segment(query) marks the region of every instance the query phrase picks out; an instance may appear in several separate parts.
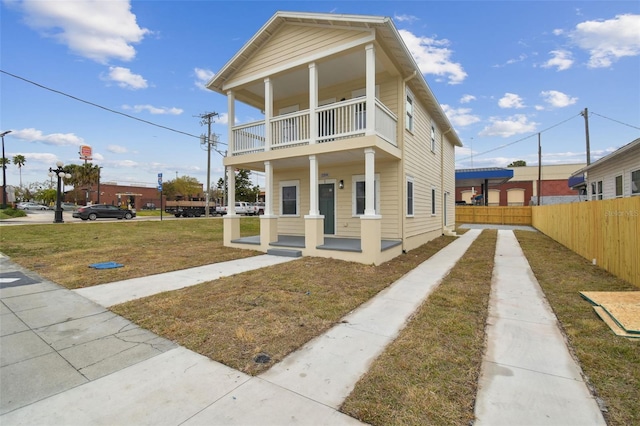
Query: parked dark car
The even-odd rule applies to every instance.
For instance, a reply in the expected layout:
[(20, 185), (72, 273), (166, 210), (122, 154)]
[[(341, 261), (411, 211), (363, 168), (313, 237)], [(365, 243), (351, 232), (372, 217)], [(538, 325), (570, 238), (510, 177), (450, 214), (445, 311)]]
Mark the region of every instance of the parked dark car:
[(118, 206), (102, 204), (93, 205), (80, 207), (77, 211), (73, 212), (73, 217), (82, 219), (83, 220), (95, 220), (98, 218), (105, 218), (130, 219), (136, 216), (136, 214), (133, 210), (119, 208)]

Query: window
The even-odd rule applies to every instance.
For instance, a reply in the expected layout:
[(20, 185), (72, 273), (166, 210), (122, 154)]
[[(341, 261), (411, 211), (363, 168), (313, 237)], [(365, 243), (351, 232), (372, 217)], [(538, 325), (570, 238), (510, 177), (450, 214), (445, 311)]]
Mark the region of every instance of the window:
[(413, 178), (408, 176), (407, 179), (407, 216), (413, 216), (414, 214), (414, 202), (413, 187), (414, 185)]
[(433, 124), (431, 127), (431, 151), (434, 152), (435, 152), (436, 148), (436, 132), (435, 127)]
[[(352, 185), (353, 189), (352, 196), (352, 203), (353, 207), (352, 212), (353, 216), (360, 216), (364, 214), (366, 201), (365, 179), (365, 175), (357, 175), (352, 177)], [(379, 202), (379, 175), (375, 173), (374, 188), (374, 206), (376, 213), (380, 211)]]
[(631, 172), (631, 194), (634, 195), (639, 195), (640, 193), (640, 169)]
[(281, 215), (290, 216), (294, 216), (298, 215), (299, 205), (299, 181), (286, 181), (280, 183), (281, 193)]
[(413, 95), (407, 89), (406, 106), (406, 117), (405, 126), (407, 130), (412, 131), (413, 131), (413, 117), (414, 113), (413, 108)]
[(617, 198), (623, 196), (623, 177), (624, 176), (620, 175), (615, 177), (615, 195)]
[(592, 182), (591, 185), (591, 200), (602, 200), (603, 198), (603, 183), (602, 181), (598, 181), (596, 182)]
[(431, 215), (436, 215), (436, 191), (435, 187), (432, 187), (431, 192)]

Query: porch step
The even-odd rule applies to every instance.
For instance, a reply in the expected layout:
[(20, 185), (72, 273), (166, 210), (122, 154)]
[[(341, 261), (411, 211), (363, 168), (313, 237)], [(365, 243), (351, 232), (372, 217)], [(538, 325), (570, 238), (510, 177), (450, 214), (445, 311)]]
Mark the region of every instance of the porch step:
[(267, 250), (267, 254), (276, 256), (289, 257), (301, 257), (303, 253), (299, 250), (282, 249), (276, 248), (272, 248), (274, 249), (269, 249)]

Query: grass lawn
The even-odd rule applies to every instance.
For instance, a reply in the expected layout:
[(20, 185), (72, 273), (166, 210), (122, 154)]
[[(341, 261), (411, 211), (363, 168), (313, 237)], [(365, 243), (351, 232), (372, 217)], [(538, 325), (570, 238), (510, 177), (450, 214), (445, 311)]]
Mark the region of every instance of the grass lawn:
[[(2, 227), (0, 234), (0, 250), (15, 262), (59, 284), (71, 289), (91, 286), (99, 284), (257, 255), (258, 252), (227, 248), (222, 245), (223, 220), (218, 219), (184, 219), (163, 221), (126, 221), (110, 222), (27, 225)], [(259, 223), (257, 218), (242, 218), (241, 223), (241, 235), (255, 235), (259, 233)], [(89, 268), (89, 264), (112, 261), (124, 264), (122, 268), (102, 270)]]

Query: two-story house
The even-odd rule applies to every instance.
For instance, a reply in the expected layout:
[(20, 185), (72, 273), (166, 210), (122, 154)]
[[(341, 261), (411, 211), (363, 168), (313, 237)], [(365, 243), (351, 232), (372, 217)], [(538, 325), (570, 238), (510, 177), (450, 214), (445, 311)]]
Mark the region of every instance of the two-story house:
[[(277, 12), (207, 84), (208, 88), (226, 96), (228, 101), (228, 156), (223, 160), (228, 173), (229, 213), (224, 219), (224, 246), (256, 249), (264, 252), (287, 249), (304, 256), (321, 256), (378, 265), (454, 229), (455, 211), (454, 147), (462, 144), (390, 18), (370, 16), (287, 12)], [(265, 172), (265, 214), (260, 217), (260, 235), (240, 238), (240, 216), (234, 213), (235, 169)], [(253, 106), (265, 115), (259, 121), (237, 124), (235, 110), (238, 102)]]

